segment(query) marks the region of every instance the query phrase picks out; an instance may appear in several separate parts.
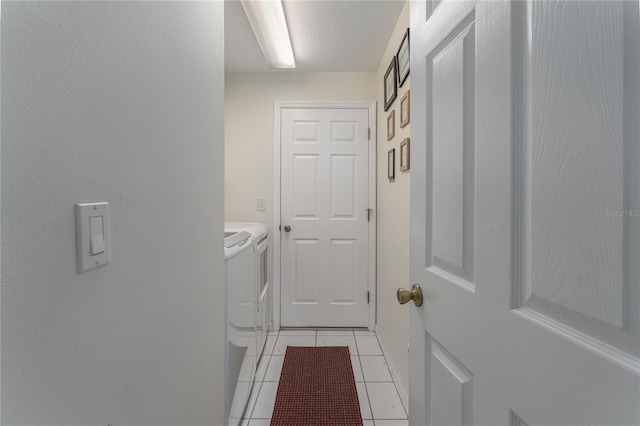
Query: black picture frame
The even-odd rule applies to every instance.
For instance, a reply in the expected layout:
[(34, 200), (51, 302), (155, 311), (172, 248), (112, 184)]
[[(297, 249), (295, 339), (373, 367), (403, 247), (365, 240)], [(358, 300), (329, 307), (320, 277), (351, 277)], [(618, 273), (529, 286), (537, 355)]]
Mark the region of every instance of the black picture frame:
[(393, 182), (395, 179), (395, 149), (392, 149), (388, 151), (388, 178), (389, 182)]
[(409, 38), (410, 31), (408, 27), (396, 55), (397, 60), (398, 76), (399, 87), (402, 87), (410, 72), (410, 36)]
[(396, 57), (394, 56), (384, 76), (383, 84), (384, 90), (384, 94), (385, 106), (384, 110), (387, 111), (393, 103), (397, 96), (397, 72)]

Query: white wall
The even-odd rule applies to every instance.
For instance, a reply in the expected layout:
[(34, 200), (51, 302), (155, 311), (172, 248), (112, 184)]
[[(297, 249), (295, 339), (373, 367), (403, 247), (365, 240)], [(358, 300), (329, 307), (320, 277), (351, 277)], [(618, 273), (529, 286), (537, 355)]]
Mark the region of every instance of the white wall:
[[(271, 229), (273, 208), (272, 204), (273, 170), (273, 122), (274, 116), (273, 103), (277, 100), (318, 100), (369, 101), (374, 99), (375, 91), (375, 73), (292, 73), (284, 72), (280, 74), (245, 73), (226, 73), (225, 91), (225, 219), (235, 221), (252, 221), (266, 223)], [(256, 201), (259, 196), (267, 199), (267, 212), (256, 212)]]
[[(1, 360), (2, 348), (2, 340), (0, 335), (0, 425), (2, 422), (2, 385), (1, 374), (2, 364)], [(2, 315), (2, 296), (1, 285), (0, 286), (0, 331), (2, 328), (1, 321)], [(1, 283), (2, 269), (2, 258), (1, 254), (2, 248), (0, 243), (0, 283)], [(2, 180), (1, 175), (1, 163), (2, 159), (1, 154), (2, 149), (0, 144), (0, 188)], [(2, 222), (1, 217), (2, 195), (2, 191), (0, 190), (0, 225)], [(1, 24), (1, 18), (0, 21), (0, 46), (2, 45)], [(1, 119), (2, 115), (1, 110), (1, 101), (0, 103), (0, 129), (2, 128), (1, 123)], [(2, 14), (1, 11), (2, 7), (2, 3), (0, 1), (0, 18)], [(1, 225), (0, 228), (0, 242), (2, 237)], [(2, 67), (0, 65), (0, 82), (1, 80), (1, 71)], [(0, 97), (2, 92), (2, 89), (0, 89)], [(2, 138), (0, 136), (0, 143)]]
[[(224, 319), (222, 226), (223, 216), (223, 2), (2, 2), (2, 309), (2, 424), (163, 425), (221, 425), (224, 417)], [(110, 202), (112, 259), (110, 264), (78, 275), (76, 271), (74, 203), (103, 200)]]
[[(398, 374), (404, 389), (408, 391), (409, 364), (407, 351), (409, 322), (409, 305), (399, 306), (396, 297), (396, 288), (401, 287), (410, 288), (409, 275), (409, 195), (410, 171), (399, 172), (399, 152), (400, 142), (405, 138), (410, 136), (410, 124), (400, 129), (400, 99), (410, 87), (410, 75), (398, 91), (398, 96), (388, 111), (384, 111), (383, 79), (392, 58), (396, 54), (406, 30), (409, 26), (409, 1), (403, 8), (376, 75), (376, 96), (378, 103), (378, 135), (377, 158), (378, 175), (377, 198), (377, 228), (378, 238), (377, 261), (377, 314), (378, 332), (389, 352), (392, 363)], [(387, 177), (387, 154), (389, 150), (396, 148), (396, 168), (395, 181), (390, 183)], [(387, 116), (395, 109), (395, 136), (391, 141), (387, 141)]]

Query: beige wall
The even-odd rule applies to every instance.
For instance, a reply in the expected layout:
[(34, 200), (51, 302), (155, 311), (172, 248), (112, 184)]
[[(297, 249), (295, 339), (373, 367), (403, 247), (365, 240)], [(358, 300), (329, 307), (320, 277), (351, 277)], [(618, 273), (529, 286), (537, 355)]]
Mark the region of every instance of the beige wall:
[[(377, 317), (378, 331), (390, 355), (392, 364), (396, 370), (404, 389), (408, 391), (408, 354), (407, 350), (409, 321), (409, 307), (399, 305), (396, 298), (396, 289), (401, 286), (406, 288), (409, 284), (409, 193), (410, 171), (399, 172), (399, 151), (400, 143), (404, 138), (409, 137), (410, 124), (400, 129), (400, 98), (410, 87), (410, 75), (398, 91), (398, 96), (387, 112), (384, 111), (384, 95), (382, 82), (387, 69), (401, 42), (405, 32), (409, 25), (409, 2), (403, 8), (376, 75), (376, 98), (378, 102), (378, 136), (377, 159), (378, 174), (377, 187), (377, 232), (378, 238), (377, 261)], [(396, 148), (396, 177), (393, 183), (387, 179), (387, 154), (389, 150)], [(395, 109), (395, 136), (391, 141), (387, 141), (387, 116)]]
[[(279, 74), (245, 73), (226, 73), (225, 92), (225, 220), (230, 221), (252, 221), (265, 223), (271, 231), (273, 208), (272, 204), (273, 170), (273, 139), (274, 101), (294, 100), (373, 101), (375, 94), (375, 73), (286, 73)], [(267, 198), (266, 212), (257, 212), (256, 205), (258, 197)]]
[[(223, 57), (223, 2), (2, 2), (2, 285), (2, 425), (217, 425), (224, 424), (224, 301), (223, 207)], [(77, 274), (74, 203), (106, 200), (110, 205), (111, 263), (92, 270)]]

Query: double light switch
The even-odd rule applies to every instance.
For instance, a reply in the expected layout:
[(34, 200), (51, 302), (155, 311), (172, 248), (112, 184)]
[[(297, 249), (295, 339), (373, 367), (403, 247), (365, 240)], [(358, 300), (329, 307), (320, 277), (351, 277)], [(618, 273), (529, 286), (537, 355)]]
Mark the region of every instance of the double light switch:
[(83, 272), (108, 263), (110, 259), (109, 230), (109, 207), (107, 202), (94, 203), (76, 204), (76, 228), (77, 250), (77, 260), (78, 272)]

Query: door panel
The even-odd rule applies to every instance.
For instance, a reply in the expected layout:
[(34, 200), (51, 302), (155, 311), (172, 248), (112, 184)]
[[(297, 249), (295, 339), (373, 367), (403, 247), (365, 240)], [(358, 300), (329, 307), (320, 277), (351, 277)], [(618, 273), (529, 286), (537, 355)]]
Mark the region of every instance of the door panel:
[(358, 159), (356, 155), (331, 155), (331, 190), (330, 198), (331, 202), (331, 219), (357, 220), (356, 213), (357, 191), (357, 173)]
[(431, 338), (430, 343), (430, 358), (430, 403), (431, 409), (430, 423), (434, 425), (473, 425), (473, 374), (469, 371), (451, 354)]
[(368, 171), (369, 163), (368, 129), (369, 109), (349, 108), (332, 109), (312, 108), (290, 108), (282, 110), (281, 123), (281, 222), (291, 227), (290, 232), (281, 232), (281, 325), (286, 326), (344, 326), (355, 327), (368, 325), (368, 230), (367, 209), (369, 205)]
[(637, 2), (543, 1), (473, 1), (411, 2), (412, 117), (412, 151), (411, 202), (411, 280), (423, 287), (424, 305), (411, 308), (411, 341), (410, 424), (636, 424), (640, 418), (639, 272), (640, 200), (639, 68), (640, 15)]
[(320, 278), (319, 274), (320, 268), (320, 253), (319, 240), (315, 239), (297, 239), (293, 241), (294, 253), (294, 262), (293, 299), (293, 303), (301, 305), (304, 304), (319, 304), (319, 290)]
[(473, 289), (474, 163), (474, 80), (475, 36), (474, 15), (470, 15), (466, 20), (428, 55), (427, 70), (427, 90), (431, 92), (432, 131), (427, 134), (426, 142), (432, 152), (433, 188), (432, 209), (432, 238), (429, 248), (432, 256), (430, 264), (459, 278), (463, 286)]
[[(559, 4), (534, 2), (528, 7), (515, 7), (513, 19), (525, 25), (514, 27), (514, 36), (522, 47), (514, 51), (514, 60), (519, 66), (514, 71), (514, 79), (521, 88), (515, 112), (524, 118), (516, 130), (521, 148), (514, 159), (517, 164), (519, 205), (515, 217), (520, 244), (515, 248), (519, 267), (514, 278), (515, 307), (531, 314), (548, 325), (572, 333), (584, 343), (606, 350), (609, 345), (627, 353), (638, 349), (638, 304), (625, 304), (640, 279), (637, 269), (624, 272), (634, 245), (637, 254), (638, 237), (624, 231), (639, 214), (631, 208), (629, 197), (639, 192), (639, 179), (625, 170), (624, 161), (640, 137), (636, 131), (624, 133), (624, 124), (633, 108), (624, 108), (625, 91), (638, 82), (625, 81), (623, 62), (639, 48), (625, 43), (624, 3), (570, 2)], [(531, 43), (524, 42), (527, 33), (532, 39)], [(630, 245), (625, 252), (625, 238)], [(598, 38), (592, 34), (603, 32)]]
[(329, 299), (331, 304), (348, 303), (348, 304), (355, 303), (355, 288), (354, 284), (357, 274), (357, 266), (358, 262), (357, 255), (357, 240), (331, 240), (330, 244), (331, 268), (331, 278), (330, 282), (331, 288), (330, 298)]
[(320, 181), (319, 172), (319, 155), (293, 155), (293, 174), (292, 178), (293, 192), (293, 217), (296, 219), (319, 219), (318, 204), (319, 195), (320, 190), (319, 185)]

